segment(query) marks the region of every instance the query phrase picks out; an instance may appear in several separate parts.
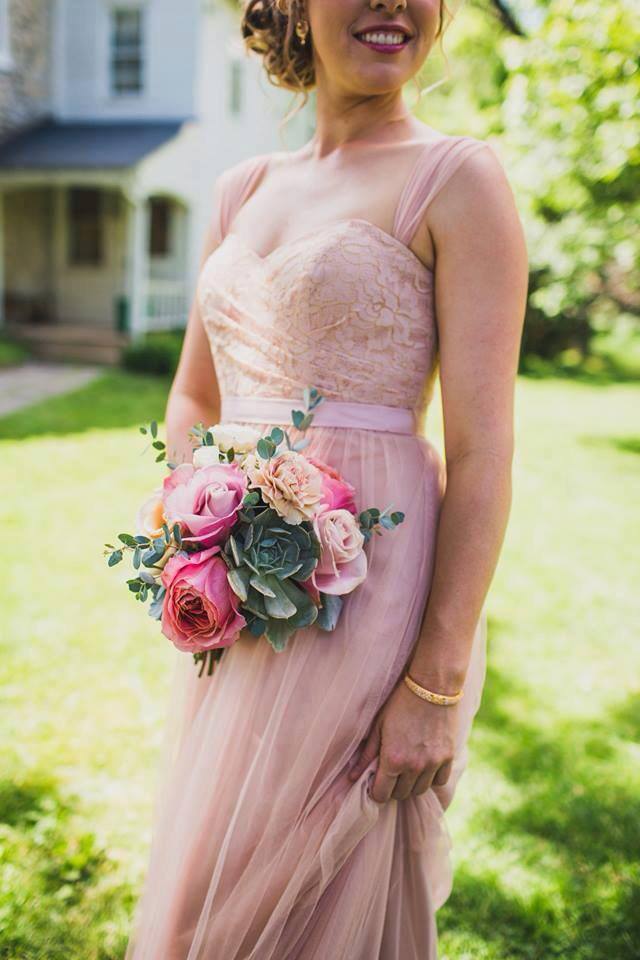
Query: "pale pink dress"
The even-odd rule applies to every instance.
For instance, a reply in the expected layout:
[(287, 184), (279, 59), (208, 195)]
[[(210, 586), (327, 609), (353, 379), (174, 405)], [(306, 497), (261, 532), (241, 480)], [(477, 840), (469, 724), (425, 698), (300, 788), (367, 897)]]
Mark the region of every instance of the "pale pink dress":
[(486, 615), (484, 609), (475, 632), (453, 773), (447, 785), (410, 798), (378, 803), (369, 794), (377, 760), (353, 783), (346, 777), (349, 761), (400, 677), (416, 640), (431, 583), (438, 515), (445, 482), (444, 464), (432, 443), (406, 426), (417, 422), (431, 399), (438, 347), (433, 274), (407, 246), (428, 203), (468, 155), (489, 145), (473, 138), (440, 135), (435, 142), (410, 142), (416, 158), (399, 194), (392, 233), (361, 217), (340, 219), (302, 234), (263, 258), (229, 228), (238, 209), (258, 185), (270, 155), (258, 155), (228, 168), (215, 183), (215, 220), (218, 245), (203, 266), (196, 291), (219, 379), (225, 420), (247, 410), (265, 427), (282, 420), (272, 414), (279, 397), (287, 410), (299, 405), (303, 387), (314, 384), (350, 425), (356, 408), (380, 417), (380, 428), (315, 425), (308, 450), (336, 468), (357, 487), (359, 507), (389, 505), (406, 513), (405, 523), (368, 543), (369, 576), (346, 600), (336, 632), (326, 633), (312, 627), (296, 632), (285, 651), (276, 654), (265, 639), (244, 638), (227, 650), (211, 677), (200, 677), (190, 655), (177, 653), (146, 881), (125, 960), (431, 960), (437, 956), (435, 912), (451, 891), (450, 841), (443, 815), (466, 763), (468, 734), (480, 700), (485, 668)]

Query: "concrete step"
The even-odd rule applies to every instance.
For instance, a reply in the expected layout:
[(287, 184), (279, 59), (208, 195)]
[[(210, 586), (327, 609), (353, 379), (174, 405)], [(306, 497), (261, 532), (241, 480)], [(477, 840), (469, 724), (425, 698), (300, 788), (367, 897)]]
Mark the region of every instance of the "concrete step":
[(128, 335), (111, 329), (79, 324), (58, 323), (60, 324), (7, 324), (6, 331), (8, 335), (25, 344), (37, 358), (56, 360), (78, 360), (92, 363), (119, 364), (122, 348), (131, 341)]

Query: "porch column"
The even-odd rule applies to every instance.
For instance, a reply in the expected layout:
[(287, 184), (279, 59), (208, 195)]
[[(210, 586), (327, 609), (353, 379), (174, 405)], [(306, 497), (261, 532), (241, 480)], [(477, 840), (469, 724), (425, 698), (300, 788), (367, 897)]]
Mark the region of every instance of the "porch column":
[(148, 251), (148, 237), (149, 227), (148, 206), (145, 197), (135, 196), (130, 198), (128, 221), (128, 268), (127, 283), (130, 314), (130, 331), (133, 340), (139, 339), (146, 332), (147, 324), (148, 276), (149, 272)]

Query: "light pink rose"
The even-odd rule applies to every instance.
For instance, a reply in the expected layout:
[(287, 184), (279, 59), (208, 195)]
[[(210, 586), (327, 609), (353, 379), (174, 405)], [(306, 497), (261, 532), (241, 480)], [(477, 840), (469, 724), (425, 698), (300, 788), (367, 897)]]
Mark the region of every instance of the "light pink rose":
[(354, 487), (339, 474), (335, 469), (309, 454), (306, 459), (322, 473), (322, 499), (323, 507), (327, 509), (347, 509), (353, 514), (358, 513), (354, 499), (356, 491)]
[(350, 593), (365, 579), (367, 572), (367, 558), (364, 552), (364, 537), (353, 514), (345, 509), (321, 511), (314, 520), (314, 528), (321, 545), (321, 554), (319, 562), (311, 576), (312, 581), (319, 591), (329, 594), (341, 595)]
[(287, 450), (265, 461), (256, 456), (248, 462), (246, 468), (252, 486), (260, 489), (264, 500), (288, 523), (295, 524), (312, 519), (322, 506), (322, 476), (319, 470), (308, 462), (307, 458), (295, 451)]
[(164, 479), (164, 510), (170, 528), (175, 521), (180, 523), (182, 539), (203, 548), (224, 543), (237, 519), (237, 514), (247, 489), (247, 481), (244, 473), (237, 464), (214, 464), (197, 469), (190, 463), (181, 463)]
[(237, 605), (237, 598), (230, 586), (227, 577), (227, 566), (220, 554), (220, 546), (213, 547), (187, 555), (182, 553), (176, 554), (169, 559), (161, 575), (161, 581), (166, 589), (161, 620), (162, 631), (181, 651), (196, 652), (230, 646), (237, 640), (240, 630), (247, 624)]

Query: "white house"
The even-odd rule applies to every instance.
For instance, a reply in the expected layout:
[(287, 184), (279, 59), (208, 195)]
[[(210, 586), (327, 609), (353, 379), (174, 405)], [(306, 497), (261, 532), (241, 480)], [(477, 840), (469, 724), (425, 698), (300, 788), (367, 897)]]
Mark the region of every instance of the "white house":
[(278, 124), (293, 102), (293, 95), (269, 85), (257, 59), (244, 52), (237, 13), (230, 4), (209, 0), (0, 0), (0, 312), (8, 330), (29, 340), (45, 355), (111, 361), (117, 358), (120, 344), (148, 330), (184, 326), (196, 281), (200, 250), (211, 208), (211, 192), (217, 173), (238, 159), (264, 150), (298, 148), (312, 133), (312, 111), (302, 110), (280, 133)]

